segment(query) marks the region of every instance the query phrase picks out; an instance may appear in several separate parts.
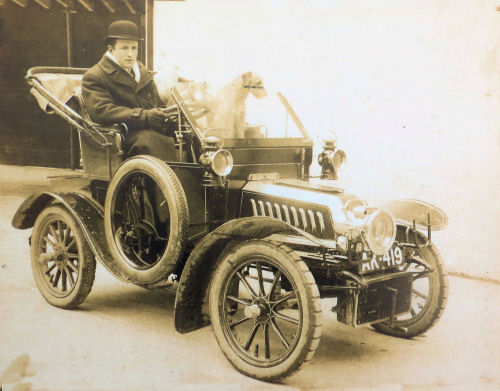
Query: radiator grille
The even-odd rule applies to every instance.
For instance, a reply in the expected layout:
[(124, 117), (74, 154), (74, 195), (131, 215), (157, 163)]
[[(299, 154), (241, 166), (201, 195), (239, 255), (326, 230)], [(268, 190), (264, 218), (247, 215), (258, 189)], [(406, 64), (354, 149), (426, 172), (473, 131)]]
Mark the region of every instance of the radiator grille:
[(296, 227), (313, 234), (319, 235), (323, 235), (325, 231), (325, 221), (323, 213), (319, 211), (307, 208), (292, 206), (285, 203), (281, 203), (269, 201), (260, 200), (253, 198), (249, 198), (254, 216), (264, 216), (276, 218)]

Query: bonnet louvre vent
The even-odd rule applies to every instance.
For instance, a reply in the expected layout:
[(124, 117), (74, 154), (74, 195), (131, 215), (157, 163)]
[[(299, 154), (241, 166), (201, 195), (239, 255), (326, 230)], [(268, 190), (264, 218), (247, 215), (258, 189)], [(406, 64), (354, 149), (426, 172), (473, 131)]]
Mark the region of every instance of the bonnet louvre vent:
[(282, 203), (268, 201), (258, 200), (254, 198), (249, 198), (254, 216), (263, 216), (276, 218), (312, 234), (321, 235), (325, 232), (325, 222), (323, 213), (306, 208), (292, 206)]

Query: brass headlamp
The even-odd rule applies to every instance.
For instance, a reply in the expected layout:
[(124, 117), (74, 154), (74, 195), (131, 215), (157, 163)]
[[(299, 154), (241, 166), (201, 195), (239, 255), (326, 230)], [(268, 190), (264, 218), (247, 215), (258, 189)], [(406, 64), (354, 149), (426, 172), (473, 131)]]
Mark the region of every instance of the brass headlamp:
[(220, 139), (214, 136), (210, 136), (205, 139), (205, 152), (200, 156), (199, 160), (200, 164), (204, 165), (208, 171), (220, 177), (228, 176), (231, 172), (233, 167), (233, 158), (230, 152), (224, 149), (219, 149), (218, 143), (220, 143)]

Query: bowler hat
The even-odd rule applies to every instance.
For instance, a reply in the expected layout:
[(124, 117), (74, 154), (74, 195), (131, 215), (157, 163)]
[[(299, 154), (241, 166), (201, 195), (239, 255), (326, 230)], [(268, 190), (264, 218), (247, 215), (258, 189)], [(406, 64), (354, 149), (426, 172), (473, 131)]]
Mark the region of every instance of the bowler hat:
[(119, 20), (110, 24), (108, 30), (108, 36), (104, 38), (106, 43), (110, 39), (117, 39), (134, 40), (136, 41), (143, 40), (139, 38), (138, 28), (136, 24), (130, 21), (126, 20)]

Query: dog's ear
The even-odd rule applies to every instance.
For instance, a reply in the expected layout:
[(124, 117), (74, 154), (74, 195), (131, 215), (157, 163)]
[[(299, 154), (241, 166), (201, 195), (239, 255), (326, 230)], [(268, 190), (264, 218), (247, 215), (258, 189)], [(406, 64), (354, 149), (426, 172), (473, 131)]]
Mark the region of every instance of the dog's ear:
[(241, 75), (242, 79), (243, 86), (248, 85), (252, 78), (252, 72), (250, 71), (247, 72)]

